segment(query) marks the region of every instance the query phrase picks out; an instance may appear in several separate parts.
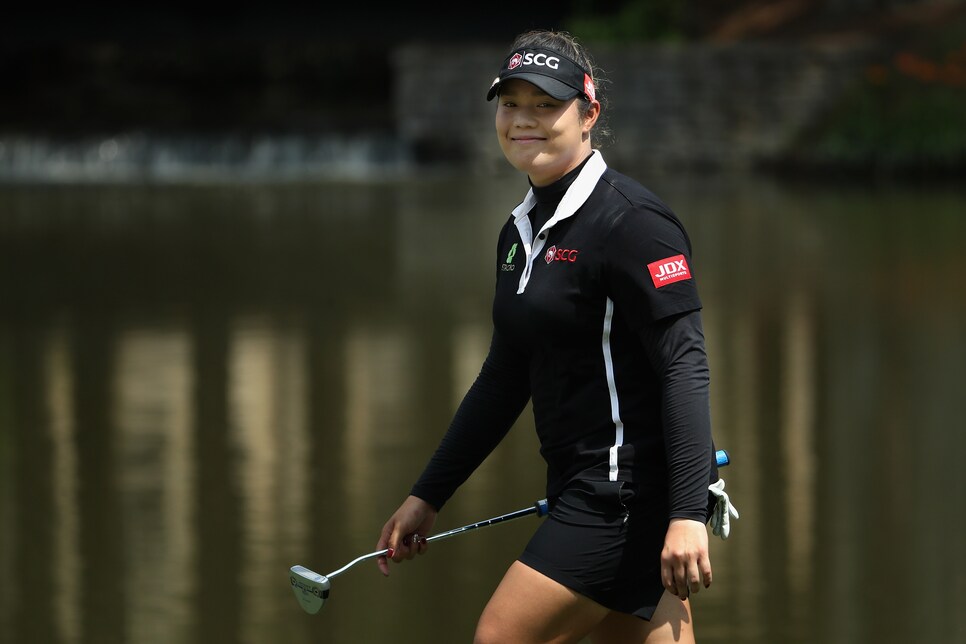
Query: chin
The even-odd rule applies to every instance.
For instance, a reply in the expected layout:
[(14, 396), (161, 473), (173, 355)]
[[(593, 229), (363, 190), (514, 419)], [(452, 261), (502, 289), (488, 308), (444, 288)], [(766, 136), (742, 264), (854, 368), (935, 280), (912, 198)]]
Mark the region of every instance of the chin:
[(507, 159), (512, 166), (519, 171), (528, 174), (540, 170), (541, 164), (531, 155), (523, 155), (518, 153), (514, 154), (506, 155)]
[(526, 172), (533, 178), (545, 178), (550, 177), (554, 180), (563, 175), (562, 166), (556, 163), (540, 162), (540, 160), (536, 160), (527, 166)]

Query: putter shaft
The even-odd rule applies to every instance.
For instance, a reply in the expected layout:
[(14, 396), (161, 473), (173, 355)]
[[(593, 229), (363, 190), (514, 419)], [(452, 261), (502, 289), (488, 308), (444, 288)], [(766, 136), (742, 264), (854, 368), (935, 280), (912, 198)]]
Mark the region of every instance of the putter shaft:
[(388, 554), (388, 549), (381, 549), (383, 550), (376, 551), (360, 556), (337, 570), (326, 575), (326, 577), (330, 579), (343, 573), (353, 566), (363, 561)]
[[(472, 530), (536, 513), (540, 516), (545, 516), (548, 511), (548, 502), (544, 499), (527, 508), (526, 508), (457, 528), (424, 538), (426, 543), (447, 538)], [(360, 556), (344, 566), (326, 575), (330, 579), (343, 573), (355, 565), (367, 560), (388, 554), (389, 549), (383, 549)]]

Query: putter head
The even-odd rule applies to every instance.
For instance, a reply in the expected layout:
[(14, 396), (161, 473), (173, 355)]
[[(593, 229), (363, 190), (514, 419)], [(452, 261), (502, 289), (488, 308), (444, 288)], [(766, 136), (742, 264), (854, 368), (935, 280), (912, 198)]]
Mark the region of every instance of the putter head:
[(328, 597), (330, 588), (330, 581), (326, 577), (300, 565), (296, 565), (290, 568), (290, 582), (296, 598), (301, 606), (307, 613), (314, 614), (320, 610)]

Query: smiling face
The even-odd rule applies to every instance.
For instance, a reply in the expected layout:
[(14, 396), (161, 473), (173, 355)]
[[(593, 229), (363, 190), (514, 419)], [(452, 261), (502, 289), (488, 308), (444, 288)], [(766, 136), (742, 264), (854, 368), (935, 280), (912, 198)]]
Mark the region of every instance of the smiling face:
[(528, 175), (534, 186), (549, 185), (580, 164), (592, 151), (590, 132), (600, 113), (600, 104), (593, 100), (589, 109), (581, 116), (581, 101), (576, 98), (565, 101), (552, 98), (530, 82), (517, 79), (508, 79), (501, 84), (495, 121), (498, 139), (503, 153), (512, 166)]

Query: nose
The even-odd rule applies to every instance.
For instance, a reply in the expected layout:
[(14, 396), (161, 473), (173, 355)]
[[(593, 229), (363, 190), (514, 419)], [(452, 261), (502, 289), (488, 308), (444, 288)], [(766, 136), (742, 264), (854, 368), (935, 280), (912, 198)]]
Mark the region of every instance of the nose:
[(536, 119), (530, 110), (520, 109), (514, 113), (513, 125), (516, 127), (527, 128), (535, 126), (537, 121)]

